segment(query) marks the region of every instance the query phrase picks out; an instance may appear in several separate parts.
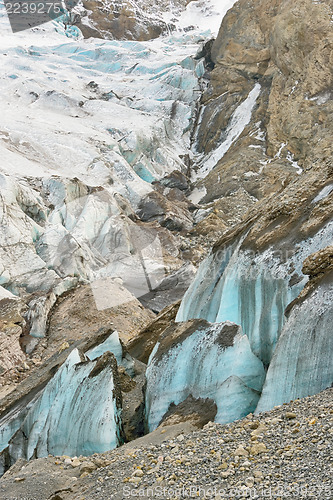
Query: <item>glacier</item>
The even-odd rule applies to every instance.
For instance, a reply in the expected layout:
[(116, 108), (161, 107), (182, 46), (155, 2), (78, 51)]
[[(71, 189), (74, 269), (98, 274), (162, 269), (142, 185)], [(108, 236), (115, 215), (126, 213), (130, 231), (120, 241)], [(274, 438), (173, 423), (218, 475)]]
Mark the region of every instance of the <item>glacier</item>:
[(211, 324), (204, 321), (195, 321), (182, 324), (174, 331), (166, 330), (161, 339), (156, 345), (150, 356), (146, 372), (147, 383), (146, 394), (146, 415), (149, 431), (154, 430), (159, 424), (163, 416), (167, 411), (171, 403), (177, 404), (183, 401), (190, 395), (196, 398), (210, 398), (214, 400), (218, 410), (215, 420), (220, 423), (226, 423), (244, 416), (255, 409), (257, 404), (265, 377), (264, 366), (251, 350), (248, 337), (242, 333), (241, 327), (230, 322)]
[[(0, 24), (3, 34), (0, 64), (3, 69), (0, 79), (0, 108), (2, 119), (0, 134), (0, 184), (1, 188), (0, 285), (10, 292), (27, 300), (26, 324), (32, 337), (41, 338), (46, 335), (49, 314), (59, 298), (80, 283), (91, 283), (98, 306), (101, 286), (107, 282), (111, 291), (128, 288), (128, 299), (146, 293), (163, 281), (166, 266), (157, 229), (146, 229), (136, 224), (136, 211), (142, 198), (153, 190), (152, 183), (175, 170), (186, 173), (188, 167), (184, 159), (190, 148), (192, 126), (200, 93), (200, 79), (206, 70), (203, 61), (195, 57), (199, 47), (213, 33), (198, 28), (186, 33), (181, 20), (176, 33), (147, 42), (84, 39), (77, 28), (66, 26), (66, 15), (45, 25), (12, 35), (3, 2), (0, 6)], [(44, 456), (48, 454), (88, 454), (113, 448), (121, 442), (120, 402), (113, 395), (116, 374), (114, 358), (104, 358), (110, 350), (129, 374), (133, 374), (133, 361), (122, 352), (118, 334), (114, 333), (105, 343), (84, 354), (75, 349), (44, 389), (24, 407), (17, 408), (4, 417), (0, 431), (2, 449), (7, 448), (12, 461), (20, 457)], [(89, 399), (89, 419), (82, 409), (82, 400), (86, 410)], [(94, 373), (102, 358), (106, 363)]]
[[(123, 283), (135, 295), (147, 293), (147, 268), (151, 285), (157, 286), (169, 270), (160, 256), (161, 250), (157, 232), (153, 238), (143, 229), (138, 231), (135, 213), (142, 198), (153, 190), (151, 183), (176, 170), (186, 173), (187, 169), (183, 159), (189, 149), (190, 133), (200, 89), (199, 80), (205, 70), (203, 61), (194, 58), (199, 46), (207, 38), (198, 29), (190, 33), (179, 32), (147, 42), (84, 39), (77, 32), (64, 30), (64, 18), (14, 35), (10, 31), (3, 4), (0, 4), (0, 24), (4, 34), (3, 52), (0, 56), (0, 64), (3, 68), (0, 80), (0, 106), (2, 121), (0, 136), (0, 180), (3, 203), (0, 209), (3, 227), (7, 230), (1, 233), (0, 268), (0, 284), (16, 295), (39, 292), (58, 295), (54, 290), (65, 278), (84, 282), (124, 276)], [(36, 319), (37, 312), (47, 317), (48, 297), (32, 304), (29, 321), (33, 326), (30, 332), (37, 337), (43, 337), (45, 321)], [(141, 277), (134, 284), (131, 276), (141, 267)], [(135, 245), (139, 233), (143, 243), (139, 249)]]
[[(65, 28), (66, 17), (12, 37), (0, 3), (0, 25), (5, 33), (0, 61), (0, 109), (1, 113), (0, 146), (1, 229), (0, 238), (0, 288), (27, 300), (25, 319), (30, 336), (40, 339), (46, 336), (49, 313), (62, 296), (80, 284), (90, 284), (98, 311), (159, 291), (168, 282), (168, 275), (179, 252), (173, 240), (167, 257), (160, 237), (163, 228), (139, 222), (140, 202), (154, 190), (154, 184), (175, 171), (199, 180), (207, 176), (248, 126), (263, 88), (253, 81), (253, 88), (234, 111), (216, 149), (205, 156), (197, 153), (194, 130), (203, 90), (204, 61), (195, 56), (200, 45), (213, 34), (211, 12), (225, 13), (236, 1), (204, 1), (191, 2), (175, 24), (175, 32), (148, 42), (84, 39), (76, 27)], [(217, 407), (216, 422), (227, 423), (251, 413), (264, 411), (291, 399), (312, 394), (328, 386), (332, 379), (331, 359), (332, 287), (329, 281), (294, 306), (287, 317), (285, 311), (309, 282), (302, 270), (303, 259), (332, 242), (333, 223), (329, 223), (310, 238), (296, 242), (291, 251), (279, 243), (258, 252), (246, 246), (246, 230), (226, 246), (217, 244), (201, 265), (180, 306), (175, 325), (166, 330), (151, 353), (146, 372), (145, 412), (148, 431), (157, 429), (171, 405), (182, 403), (189, 397), (213, 400)], [(101, 344), (84, 353), (74, 349), (43, 390), (24, 406), (22, 402), (0, 421), (1, 448), (13, 464), (17, 459), (61, 455), (89, 455), (115, 448), (123, 443), (122, 405), (117, 366), (121, 365), (128, 376), (135, 376), (134, 360), (125, 353), (116, 331)], [(332, 183), (328, 184), (312, 200), (313, 206), (332, 194)], [(206, 193), (206, 187), (198, 185), (188, 198), (197, 204)], [(196, 221), (211, 209), (195, 211)], [(189, 173), (188, 156), (198, 169)], [(163, 14), (164, 21), (172, 22), (168, 13)], [(189, 24), (201, 27), (187, 31)], [(184, 272), (180, 267), (172, 279)], [(215, 18), (220, 26), (221, 14)]]

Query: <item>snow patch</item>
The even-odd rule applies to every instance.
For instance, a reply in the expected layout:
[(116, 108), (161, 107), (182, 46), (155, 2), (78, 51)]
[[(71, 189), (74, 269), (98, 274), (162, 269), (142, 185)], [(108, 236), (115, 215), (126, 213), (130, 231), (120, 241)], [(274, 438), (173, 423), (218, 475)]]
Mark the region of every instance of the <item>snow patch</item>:
[(317, 203), (325, 198), (330, 195), (333, 190), (333, 184), (328, 184), (330, 185), (325, 186), (314, 199), (312, 202), (313, 203)]
[(257, 82), (246, 99), (239, 105), (232, 116), (226, 131), (226, 138), (222, 143), (199, 168), (195, 176), (197, 178), (203, 178), (212, 170), (228, 151), (232, 145), (239, 137), (250, 121), (254, 107), (261, 90), (261, 85)]

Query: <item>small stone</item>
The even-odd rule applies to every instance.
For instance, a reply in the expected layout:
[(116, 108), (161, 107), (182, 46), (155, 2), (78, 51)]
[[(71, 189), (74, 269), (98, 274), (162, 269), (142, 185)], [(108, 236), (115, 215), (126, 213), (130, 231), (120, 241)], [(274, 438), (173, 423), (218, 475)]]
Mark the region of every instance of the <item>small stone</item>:
[(67, 457), (64, 461), (64, 464), (67, 465), (72, 465), (72, 459), (68, 458)]
[(249, 477), (245, 479), (245, 485), (250, 488), (252, 488), (254, 485), (254, 477)]
[(99, 468), (106, 467), (108, 464), (109, 466), (109, 461), (105, 460), (104, 458), (98, 457), (94, 458), (94, 462), (98, 469)]
[(262, 471), (258, 470), (255, 470), (254, 473), (253, 472), (255, 478), (262, 478), (263, 476), (263, 475)]
[(235, 456), (248, 456), (249, 454), (247, 450), (246, 450), (241, 446), (239, 447), (238, 447), (234, 453)]
[(82, 463), (80, 467), (80, 473), (82, 474), (85, 472), (90, 473), (97, 469), (97, 467), (94, 462), (90, 461), (86, 461)]
[(159, 472), (159, 468), (151, 468), (153, 469), (149, 469), (146, 473), (148, 475), (149, 475)]
[(68, 342), (66, 341), (62, 343), (59, 349), (59, 353), (60, 353), (70, 347)]
[(297, 415), (295, 413), (291, 412), (286, 412), (285, 414), (285, 418), (288, 419), (293, 419), (297, 417)]
[(24, 477), (17, 477), (13, 480), (16, 482), (20, 482), (25, 481), (26, 478)]
[(141, 477), (133, 477), (129, 479), (128, 482), (132, 483), (137, 484), (141, 482)]
[(254, 430), (258, 428), (259, 426), (259, 421), (252, 421), (254, 422), (250, 422), (248, 425), (249, 428)]
[(251, 431), (251, 436), (258, 436), (265, 432), (266, 430), (267, 432), (267, 428), (266, 426), (262, 424), (263, 425), (258, 426), (257, 430), (256, 428), (252, 433)]
[(135, 470), (132, 474), (132, 477), (142, 477), (144, 474), (142, 470), (140, 469)]
[(263, 443), (257, 443), (253, 445), (252, 444), (250, 451), (251, 455), (256, 455), (267, 452), (267, 449), (265, 444)]
[(75, 459), (72, 459), (71, 463), (72, 467), (79, 467), (81, 464), (80, 460), (76, 459), (78, 458), (73, 458)]

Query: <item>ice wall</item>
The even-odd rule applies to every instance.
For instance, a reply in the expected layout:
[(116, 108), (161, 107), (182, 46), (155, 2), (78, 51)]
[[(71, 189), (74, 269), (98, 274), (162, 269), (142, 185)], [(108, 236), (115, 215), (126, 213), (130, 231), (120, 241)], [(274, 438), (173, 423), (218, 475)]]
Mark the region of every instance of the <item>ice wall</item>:
[(294, 306), (280, 336), (273, 358), (269, 367), (262, 395), (257, 408), (256, 412), (262, 412), (294, 399), (304, 397), (315, 394), (332, 385), (333, 381), (333, 365), (332, 361), (333, 343), (333, 287), (332, 276), (301, 303)]
[(0, 452), (8, 446), (8, 453), (12, 464), (19, 458), (43, 457), (50, 453), (54, 455), (87, 455), (115, 448), (122, 442), (121, 399), (118, 379), (117, 364), (124, 366), (127, 373), (133, 375), (133, 359), (123, 352), (118, 333), (114, 331), (105, 341), (83, 354), (76, 349), (72, 351), (65, 362), (42, 391), (33, 398), (27, 405), (14, 407), (0, 422)]
[(9, 450), (11, 457), (15, 460), (22, 456), (26, 458), (41, 457), (51, 454), (56, 455), (89, 455), (95, 452), (103, 452), (116, 447), (121, 442), (120, 423), (120, 406), (114, 396), (115, 384), (114, 380), (115, 360), (109, 352), (109, 359), (104, 359), (104, 364), (98, 369), (98, 362), (88, 362), (81, 358), (79, 352), (75, 349), (45, 388), (41, 396), (28, 412), (18, 432), (14, 435), (9, 444)]
[(155, 346), (149, 360), (146, 375), (147, 380), (146, 401), (146, 411), (148, 426), (150, 431), (156, 428), (172, 402), (177, 404), (185, 400), (190, 394), (195, 398), (210, 398), (215, 401), (218, 409), (215, 421), (225, 423), (244, 416), (249, 412), (254, 410), (257, 404), (265, 375), (264, 367), (258, 358), (252, 353), (248, 339), (242, 332), (240, 327), (232, 323), (213, 324), (196, 322), (178, 326), (185, 329), (180, 339), (170, 342), (167, 337)]
[(249, 338), (252, 350), (266, 365), (270, 363), (276, 344), (285, 320), (284, 313), (286, 307), (301, 291), (308, 279), (301, 272), (303, 262), (307, 256), (330, 244), (332, 240), (332, 233), (333, 223), (331, 222), (313, 237), (299, 243), (294, 250), (277, 250), (272, 247), (261, 253), (243, 249), (241, 240), (229, 247), (217, 249), (207, 257), (200, 267), (196, 277), (184, 297), (177, 316), (177, 321), (185, 321), (192, 318), (201, 318), (211, 322), (232, 321), (242, 326), (244, 332)]

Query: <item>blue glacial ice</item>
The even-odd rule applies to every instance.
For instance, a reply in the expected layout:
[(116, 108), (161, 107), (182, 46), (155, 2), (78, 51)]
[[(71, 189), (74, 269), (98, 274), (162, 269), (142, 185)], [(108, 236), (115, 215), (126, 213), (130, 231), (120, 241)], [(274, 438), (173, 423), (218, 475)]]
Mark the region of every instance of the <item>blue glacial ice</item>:
[(12, 459), (16, 460), (21, 457), (27, 458), (48, 456), (49, 452), (54, 455), (89, 455), (96, 452), (103, 452), (117, 447), (121, 442), (121, 423), (119, 403), (114, 396), (115, 383), (112, 363), (108, 364), (94, 375), (93, 370), (97, 362), (90, 362), (81, 357), (79, 352), (75, 349), (45, 388), (41, 395), (29, 410), (19, 429), (9, 442), (9, 452)]
[(331, 222), (311, 238), (299, 243), (294, 251), (288, 253), (270, 248), (261, 253), (256, 253), (242, 248), (242, 239), (230, 247), (217, 249), (209, 255), (201, 265), (195, 278), (184, 297), (177, 315), (177, 321), (186, 321), (193, 318), (201, 318), (211, 322), (231, 321), (241, 325), (244, 332), (249, 338), (252, 350), (263, 362), (268, 367), (285, 320), (284, 311), (288, 304), (298, 296), (308, 279), (301, 271), (303, 262), (307, 256), (330, 244), (332, 240), (332, 231), (333, 223)]
[(114, 331), (104, 342), (91, 349), (84, 354), (75, 349), (69, 355), (67, 359), (41, 392), (36, 395), (25, 407), (16, 407), (2, 419), (0, 427), (0, 451), (9, 446), (10, 459), (14, 462), (19, 458), (43, 457), (50, 453), (54, 455), (88, 455), (113, 449), (122, 443), (121, 402), (117, 395), (118, 383), (116, 364), (123, 365), (128, 374), (133, 375), (133, 359), (123, 352), (118, 333)]
[[(165, 350), (163, 346), (163, 340), (156, 345), (150, 357), (146, 373), (147, 382), (146, 397), (146, 412), (149, 431), (156, 429), (171, 403), (178, 404), (191, 395), (195, 398), (210, 398), (214, 400), (218, 409), (215, 421), (225, 423), (244, 416), (256, 407), (265, 376), (265, 372), (262, 362), (252, 353), (247, 336), (243, 335), (240, 327), (229, 322), (218, 324), (209, 324), (201, 325), (183, 341), (173, 342), (172, 346)], [(225, 345), (223, 339), (231, 333), (232, 341)]]
[(315, 394), (332, 385), (333, 381), (333, 365), (332, 361), (333, 343), (333, 286), (331, 277), (323, 283), (301, 303), (294, 306), (284, 326), (268, 371), (261, 398), (256, 411), (261, 413), (285, 402)]

